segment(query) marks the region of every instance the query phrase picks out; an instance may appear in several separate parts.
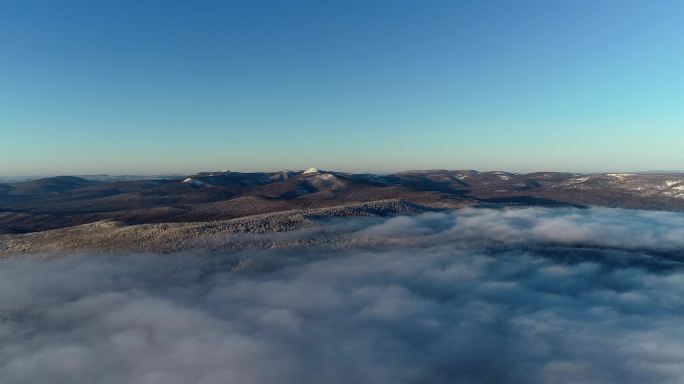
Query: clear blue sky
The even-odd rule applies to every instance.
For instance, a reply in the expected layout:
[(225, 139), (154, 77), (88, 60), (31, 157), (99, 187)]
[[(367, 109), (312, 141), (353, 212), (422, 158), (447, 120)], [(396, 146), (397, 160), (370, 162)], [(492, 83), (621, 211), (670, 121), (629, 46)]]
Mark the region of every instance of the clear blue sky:
[(604, 171), (684, 169), (684, 1), (393, 1), (56, 1), (6, 0), (0, 2), (0, 175), (110, 173), (159, 173), (222, 169), (241, 170), (301, 169), (310, 166), (351, 171), (387, 171), (419, 168)]

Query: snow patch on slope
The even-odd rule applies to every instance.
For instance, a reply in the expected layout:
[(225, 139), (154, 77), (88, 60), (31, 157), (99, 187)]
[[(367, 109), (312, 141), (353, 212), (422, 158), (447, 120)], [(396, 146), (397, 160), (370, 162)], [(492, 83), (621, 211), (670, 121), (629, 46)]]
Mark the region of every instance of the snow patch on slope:
[(207, 184), (203, 182), (192, 178), (188, 177), (181, 182), (185, 184), (190, 184), (199, 186), (203, 186)]

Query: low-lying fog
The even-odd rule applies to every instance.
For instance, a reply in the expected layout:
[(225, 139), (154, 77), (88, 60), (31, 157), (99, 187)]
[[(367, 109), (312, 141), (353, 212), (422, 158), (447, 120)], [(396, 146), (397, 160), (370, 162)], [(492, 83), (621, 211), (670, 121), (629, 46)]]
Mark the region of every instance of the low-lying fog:
[[(528, 209), (508, 210), (467, 210), (383, 219), (344, 219), (329, 223), (328, 236), (395, 240), (363, 243), (364, 247), (337, 247), (243, 252), (238, 254), (179, 254), (175, 255), (95, 254), (14, 257), (0, 261), (0, 376), (2, 383), (165, 383), (553, 383), (681, 383), (684, 379), (684, 269), (684, 214), (606, 209)], [(401, 245), (404, 238), (423, 239)], [(307, 236), (302, 231), (288, 236)]]

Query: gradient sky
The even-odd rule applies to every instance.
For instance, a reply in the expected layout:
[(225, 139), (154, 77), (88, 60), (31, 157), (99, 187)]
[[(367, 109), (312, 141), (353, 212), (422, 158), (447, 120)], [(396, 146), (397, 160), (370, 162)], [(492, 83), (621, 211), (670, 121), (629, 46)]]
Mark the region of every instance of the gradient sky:
[(528, 171), (532, 170), (623, 171), (684, 169), (684, 1), (252, 1), (58, 1), (0, 0), (0, 176), (101, 173), (182, 173), (215, 169), (249, 170), (303, 169), (310, 166), (351, 171), (380, 171), (432, 168)]

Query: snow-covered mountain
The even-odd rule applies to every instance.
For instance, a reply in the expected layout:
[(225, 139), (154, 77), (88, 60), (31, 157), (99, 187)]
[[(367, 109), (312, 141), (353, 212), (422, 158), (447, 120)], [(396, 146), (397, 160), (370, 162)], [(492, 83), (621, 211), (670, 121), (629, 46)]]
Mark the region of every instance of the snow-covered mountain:
[(684, 173), (610, 173), (590, 174), (547, 172), (523, 174), (502, 171), (482, 172), (471, 170), (434, 170), (410, 171), (387, 175), (373, 174), (355, 174), (312, 168), (306, 170), (244, 173), (226, 171), (204, 172), (180, 177), (136, 180), (94, 180), (65, 176), (12, 183), (0, 184), (0, 233), (25, 232), (55, 228), (107, 219), (134, 223), (217, 220), (285, 210), (330, 207), (391, 199), (405, 201), (432, 209), (457, 208), (465, 206), (538, 205), (553, 206), (571, 205), (582, 206), (600, 206), (684, 211)]

